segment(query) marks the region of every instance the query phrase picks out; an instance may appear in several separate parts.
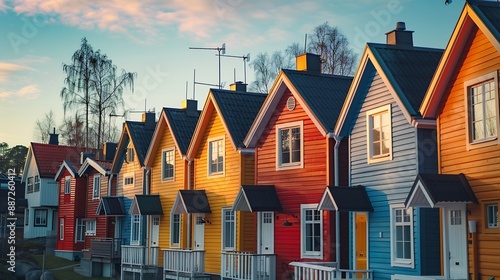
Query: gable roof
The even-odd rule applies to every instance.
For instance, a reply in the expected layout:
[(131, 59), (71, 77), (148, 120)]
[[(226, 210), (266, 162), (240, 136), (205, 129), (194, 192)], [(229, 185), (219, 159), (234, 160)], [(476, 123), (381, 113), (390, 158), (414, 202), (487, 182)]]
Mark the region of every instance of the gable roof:
[(359, 105), (369, 89), (375, 73), (379, 74), (408, 121), (411, 125), (416, 120), (421, 119), (419, 107), (444, 50), (432, 48), (400, 46), (386, 44), (368, 43), (362, 56), (362, 58), (342, 110), (334, 132), (338, 135), (343, 136), (347, 135), (350, 131), (352, 123), (351, 120), (358, 117), (359, 109), (353, 105)]
[(100, 199), (96, 212), (96, 215), (115, 216), (125, 216), (126, 214), (124, 204), (124, 198), (120, 196), (121, 197), (115, 196), (105, 196)]
[(254, 147), (263, 132), (286, 90), (289, 89), (293, 95), (301, 104), (320, 132), (326, 136), (332, 132), (352, 81), (352, 77), (317, 73), (302, 71), (283, 69), (279, 73), (269, 94), (261, 108), (243, 143), (249, 147)]
[(67, 160), (63, 160), (63, 161), (58, 170), (54, 178), (55, 181), (58, 181), (59, 177), (62, 175), (64, 170), (68, 170), (68, 171), (73, 178), (79, 176), (78, 171), (78, 170), (81, 165), (79, 164), (75, 164), (75, 166)]
[(118, 145), (111, 169), (111, 173), (117, 174), (124, 160), (124, 157), (129, 141), (131, 141), (135, 151), (135, 153), (139, 161), (140, 166), (144, 166), (144, 160), (155, 129), (155, 124), (156, 123), (152, 122), (124, 121), (122, 132)]
[(174, 202), (172, 209), (172, 213), (176, 214), (191, 213), (211, 213), (210, 205), (205, 190), (179, 190)]
[(129, 210), (129, 214), (148, 215), (163, 215), (163, 212), (160, 198), (158, 194), (154, 195), (135, 195), (134, 199), (131, 206)]
[(220, 117), (226, 132), (229, 136), (235, 150), (246, 148), (243, 141), (259, 110), (267, 95), (266, 94), (250, 92), (219, 89), (210, 89), (209, 93), (199, 119), (189, 146), (187, 154), (191, 155), (197, 150), (198, 146), (201, 142), (205, 127), (210, 119), (212, 113), (217, 113)]
[(441, 100), (444, 96), (446, 89), (455, 69), (466, 44), (473, 30), (477, 28), (483, 32), (499, 53), (500, 51), (500, 3), (488, 1), (466, 1), (464, 7), (450, 39), (445, 50), (442, 58), (435, 72), (420, 109), (424, 118), (435, 119), (439, 112)]
[[(152, 165), (154, 159), (154, 155), (163, 137), (165, 129), (169, 129), (180, 155), (181, 156), (185, 155), (188, 148), (201, 112), (202, 111), (188, 108), (182, 109), (164, 107), (155, 129), (149, 148), (145, 157), (145, 165), (149, 166)], [(194, 102), (193, 107), (197, 104), (195, 100), (188, 100), (188, 102)]]
[(319, 211), (320, 210), (347, 211), (348, 212), (352, 211), (355, 212), (370, 212), (374, 210), (372, 206), (368, 195), (364, 186), (359, 186), (340, 187), (336, 186), (327, 186), (325, 190), (318, 206)]
[(274, 185), (243, 185), (240, 189), (232, 207), (232, 211), (248, 211), (252, 212), (263, 211), (272, 211), (279, 212), (283, 210), (282, 206), (276, 191)]
[(95, 160), (90, 158), (86, 158), (84, 162), (81, 166), (78, 171), (78, 175), (81, 176), (93, 168), (101, 174), (104, 175), (109, 175), (109, 172), (112, 166), (112, 162), (110, 161)]
[(22, 180), (24, 182), (28, 173), (27, 171), (32, 157), (34, 157), (38, 170), (40, 178), (54, 178), (64, 160), (67, 160), (72, 165), (80, 163), (80, 154), (85, 151), (85, 148), (51, 144), (37, 143), (31, 142), (28, 150)]

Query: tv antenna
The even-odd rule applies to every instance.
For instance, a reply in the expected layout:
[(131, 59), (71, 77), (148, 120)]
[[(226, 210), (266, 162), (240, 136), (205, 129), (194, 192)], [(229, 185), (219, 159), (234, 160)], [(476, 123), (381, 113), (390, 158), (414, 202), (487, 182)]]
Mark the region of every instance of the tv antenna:
[(195, 99), (195, 91), (196, 85), (202, 85), (214, 87), (214, 86), (219, 88), (220, 90), (223, 86), (222, 82), (221, 84), (220, 82), (219, 85), (209, 83), (199, 82), (196, 81), (196, 69), (194, 69), (193, 72), (193, 99)]
[(231, 55), (219, 54), (219, 59), (221, 55), (222, 56), (227, 57), (238, 58), (243, 59), (244, 67), (244, 82), (246, 85), (246, 63), (250, 61), (250, 53), (249, 53), (246, 55), (241, 56)]
[(224, 54), (225, 54), (226, 50), (226, 46), (224, 42), (221, 47), (212, 48), (208, 47), (189, 47), (189, 49), (206, 50), (216, 50), (218, 53), (218, 58), (219, 56), (218, 63), (219, 80), (218, 85), (219, 89), (221, 89), (221, 63), (220, 59), (221, 53)]

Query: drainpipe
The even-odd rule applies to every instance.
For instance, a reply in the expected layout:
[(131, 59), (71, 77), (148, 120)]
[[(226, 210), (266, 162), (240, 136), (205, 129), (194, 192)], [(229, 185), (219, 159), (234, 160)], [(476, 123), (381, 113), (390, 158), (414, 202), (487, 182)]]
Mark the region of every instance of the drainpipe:
[(111, 173), (108, 178), (108, 185), (107, 192), (107, 196), (111, 196), (111, 194), (112, 180), (114, 175), (115, 174)]
[[(338, 154), (339, 148), (341, 141), (341, 137), (339, 137), (335, 135), (333, 135), (334, 141), (335, 139), (334, 152), (334, 180), (335, 186), (339, 186), (339, 158)], [(340, 216), (340, 212), (336, 211), (335, 215), (336, 229), (336, 260), (338, 264), (339, 269), (340, 267)]]
[[(190, 249), (191, 249), (191, 238), (192, 224), (191, 215), (189, 212), (187, 215), (187, 248)], [(190, 190), (192, 189), (191, 184), (191, 172), (193, 159), (190, 159), (186, 157), (185, 160), (186, 160), (188, 164), (187, 177), (187, 189)]]

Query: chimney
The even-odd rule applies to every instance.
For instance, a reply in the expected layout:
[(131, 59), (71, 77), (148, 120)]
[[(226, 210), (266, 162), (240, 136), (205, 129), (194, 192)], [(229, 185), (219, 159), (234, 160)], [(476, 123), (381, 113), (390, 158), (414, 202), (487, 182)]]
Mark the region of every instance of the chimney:
[(142, 114), (142, 122), (145, 123), (146, 126), (155, 126), (155, 113), (153, 112), (147, 112)]
[(58, 138), (58, 134), (55, 133), (55, 126), (53, 129), (53, 133), (49, 133), (49, 144), (58, 145), (59, 143)]
[(105, 142), (103, 148), (103, 152), (104, 156), (103, 160), (108, 161), (112, 161), (114, 158), (116, 151), (117, 147), (117, 143), (109, 142)]
[(190, 100), (186, 99), (185, 101), (184, 99), (181, 105), (181, 109), (185, 110), (188, 116), (193, 116), (197, 117), (199, 116), (197, 106), (197, 100)]
[(94, 159), (94, 154), (92, 153), (85, 152), (81, 152), (80, 163), (80, 164), (84, 164), (82, 163), (84, 162), (86, 158)]
[(239, 91), (246, 92), (247, 90), (247, 84), (246, 84), (241, 81), (237, 81), (231, 84), (230, 85), (230, 90), (233, 91)]
[(413, 47), (413, 39), (412, 35), (413, 31), (406, 30), (405, 23), (406, 22), (397, 22), (396, 27), (395, 29), (391, 31), (386, 33), (386, 44), (391, 45), (393, 45), (405, 47)]
[(321, 73), (321, 60), (320, 55), (309, 53), (306, 53), (296, 56), (296, 70), (301, 71), (306, 71), (312, 73), (317, 73), (317, 74)]

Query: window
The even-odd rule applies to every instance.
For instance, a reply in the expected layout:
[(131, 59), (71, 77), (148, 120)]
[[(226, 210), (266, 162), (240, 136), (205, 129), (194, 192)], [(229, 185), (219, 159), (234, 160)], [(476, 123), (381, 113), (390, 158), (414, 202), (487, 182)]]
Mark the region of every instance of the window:
[(101, 175), (99, 174), (95, 174), (93, 178), (93, 194), (92, 198), (94, 199), (98, 199), (100, 197), (101, 179)]
[(128, 147), (130, 148), (127, 148), (126, 155), (126, 159), (127, 163), (133, 162), (135, 158), (134, 149), (132, 147)]
[(29, 210), (27, 207), (25, 210), (24, 222), (25, 226), (28, 226), (29, 224)]
[[(498, 129), (499, 125), (498, 116), (498, 92), (497, 71), (491, 73), (466, 82), (465, 82), (464, 86), (466, 93), (468, 120), (468, 148), (475, 148), (474, 145), (497, 139), (498, 139)], [(487, 144), (498, 142), (494, 141)]]
[(76, 221), (75, 241), (76, 242), (82, 242), (84, 241), (85, 231), (85, 222), (83, 219), (79, 218), (77, 218)]
[(170, 149), (168, 150), (164, 150), (162, 153), (162, 179), (165, 180), (172, 180), (174, 177), (174, 172), (175, 156), (174, 149)]
[(34, 185), (33, 187), (34, 178), (32, 177), (28, 177), (27, 182), (27, 193), (32, 193), (33, 191), (33, 189)]
[(141, 216), (139, 215), (131, 215), (131, 245), (139, 245), (140, 243), (140, 239), (141, 229), (140, 231)]
[(486, 227), (489, 229), (497, 229), (498, 227), (498, 204), (496, 203), (492, 204), (486, 204)]
[(39, 226), (40, 227), (47, 226), (47, 218), (48, 210), (46, 209), (35, 209), (34, 212), (34, 225), (35, 227)]
[(282, 125), (278, 125), (276, 129), (276, 134), (277, 140), (276, 145), (277, 156), (276, 154), (277, 162), (277, 168), (281, 169), (298, 168), (303, 168), (303, 122), (295, 122), (291, 123)]
[(90, 220), (86, 220), (85, 225), (86, 230), (85, 232), (85, 236), (96, 236), (96, 220), (94, 219)]
[(179, 246), (180, 242), (181, 226), (181, 215), (179, 214), (173, 214), (172, 212), (171, 217), (171, 224), (170, 229), (171, 227), (170, 238), (171, 246)]
[(236, 229), (236, 219), (235, 212), (230, 210), (232, 209), (230, 208), (223, 208), (222, 211), (222, 242), (223, 250), (230, 251), (235, 249)]
[(392, 265), (394, 266), (407, 267), (414, 268), (413, 237), (413, 213), (412, 208), (405, 208), (401, 205), (396, 205), (391, 210), (391, 247)]
[(34, 192), (38, 192), (40, 189), (40, 179), (38, 175), (37, 174), (34, 178)]
[(64, 240), (64, 218), (60, 218), (59, 231), (59, 240)]
[(209, 149), (208, 153), (209, 157), (209, 173), (210, 175), (217, 174), (222, 174), (224, 170), (224, 139), (216, 139), (218, 140), (213, 140), (209, 141)]
[(317, 204), (306, 204), (301, 206), (301, 219), (300, 217), (301, 225), (301, 258), (314, 258), (321, 259), (323, 256), (323, 233), (322, 212), (317, 210)]
[(391, 112), (391, 104), (366, 112), (367, 129), (368, 163), (380, 162), (381, 161), (392, 160), (392, 135)]
[(64, 190), (64, 194), (70, 194), (71, 190), (71, 178), (70, 176), (66, 176), (65, 179)]
[(124, 186), (127, 187), (133, 187), (134, 185), (134, 173), (129, 173), (124, 175)]

